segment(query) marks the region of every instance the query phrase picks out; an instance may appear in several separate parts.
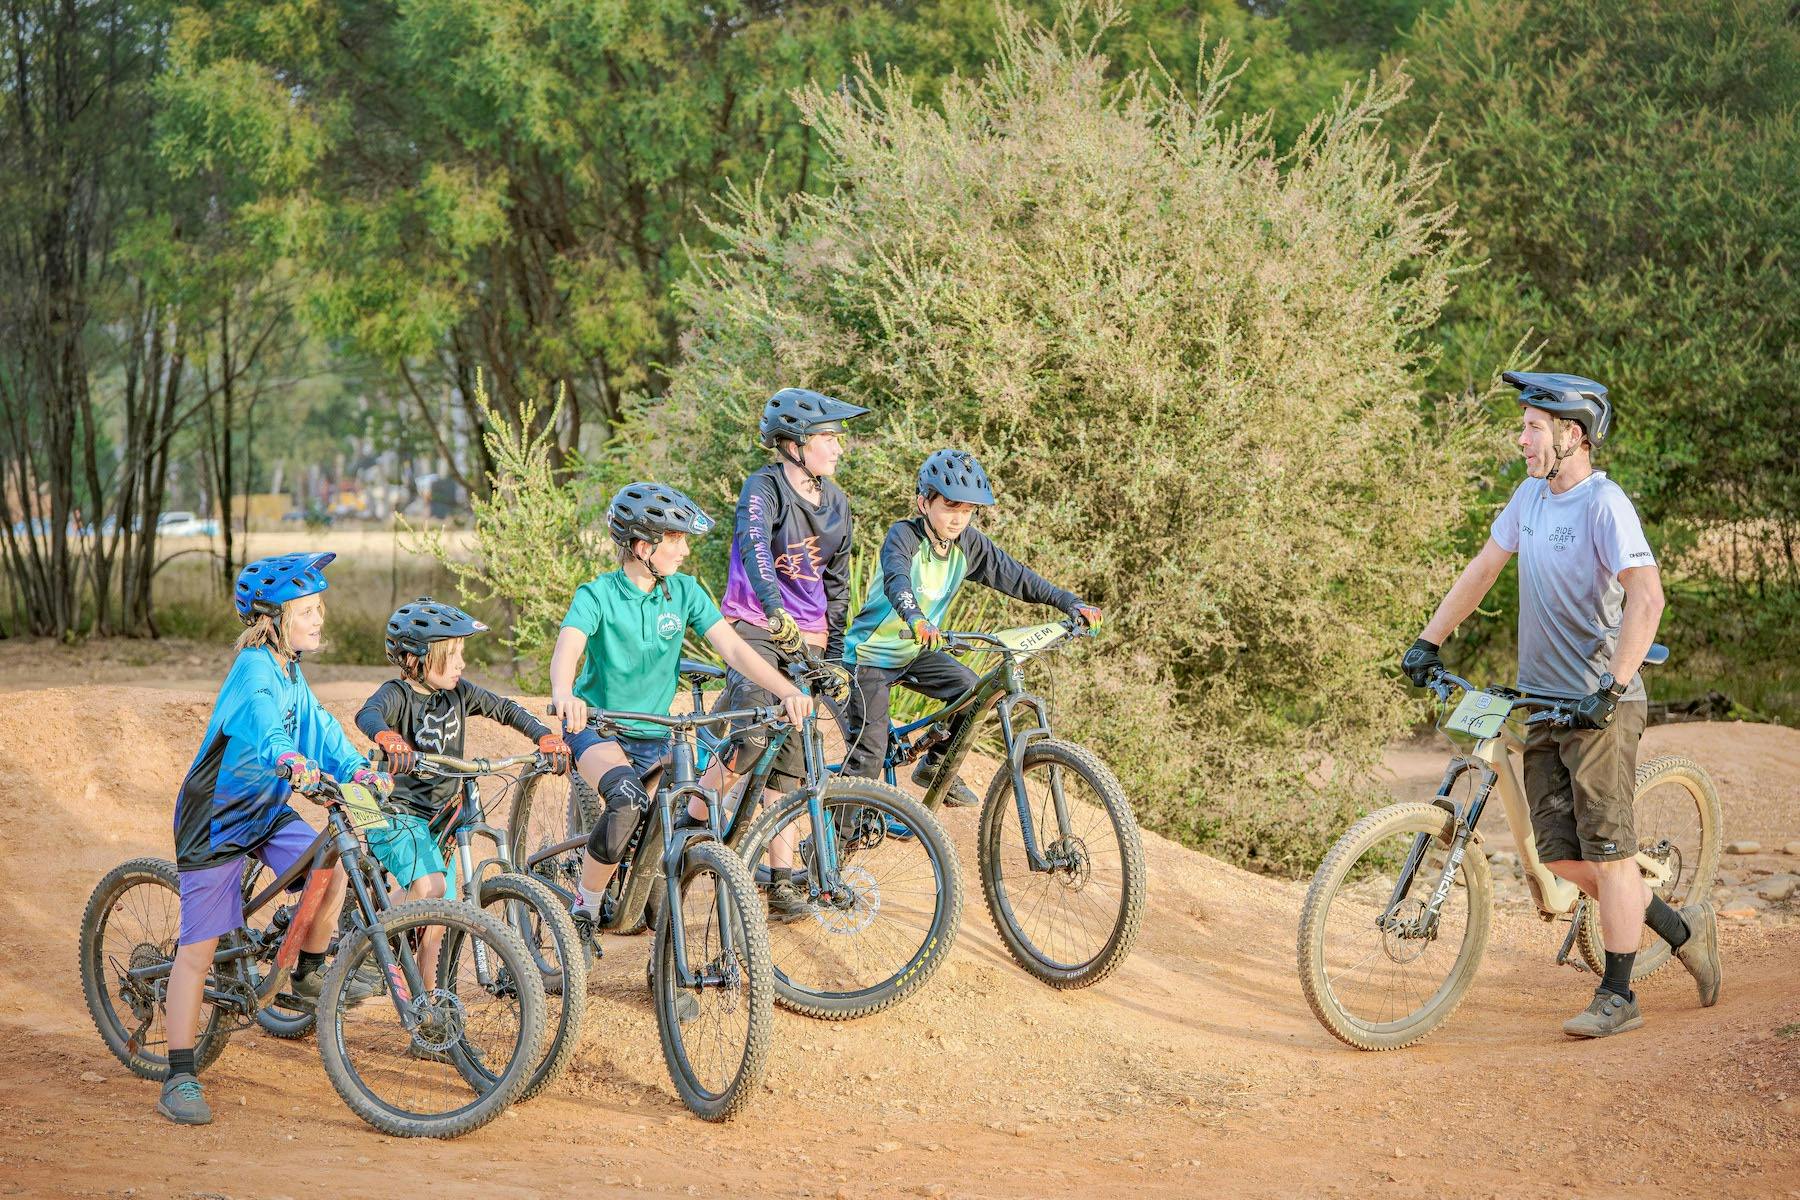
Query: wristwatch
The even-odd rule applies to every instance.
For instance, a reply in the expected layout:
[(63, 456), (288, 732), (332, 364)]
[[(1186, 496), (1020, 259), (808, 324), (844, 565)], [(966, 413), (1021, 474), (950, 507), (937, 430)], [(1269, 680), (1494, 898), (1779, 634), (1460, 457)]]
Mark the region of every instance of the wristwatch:
[(1606, 693), (1615, 700), (1621, 698), (1627, 687), (1618, 683), (1610, 672), (1601, 674), (1598, 690)]

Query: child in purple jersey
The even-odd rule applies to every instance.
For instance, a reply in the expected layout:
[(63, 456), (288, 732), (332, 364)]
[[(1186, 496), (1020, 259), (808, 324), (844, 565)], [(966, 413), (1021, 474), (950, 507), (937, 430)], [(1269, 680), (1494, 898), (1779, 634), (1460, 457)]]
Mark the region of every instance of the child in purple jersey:
[[(849, 603), (849, 560), (852, 522), (848, 498), (832, 479), (844, 451), (843, 424), (869, 410), (815, 392), (791, 388), (778, 391), (766, 404), (759, 425), (760, 440), (781, 459), (751, 474), (740, 492), (722, 614), (765, 661), (780, 669), (801, 657), (803, 646), (810, 646), (834, 664), (841, 660)], [(794, 885), (792, 826), (770, 849), (770, 913), (778, 921), (801, 920), (813, 912), (805, 885)], [(708, 770), (704, 783), (722, 794), (740, 773), (750, 770), (767, 745), (767, 734), (737, 734), (726, 754)], [(798, 737), (790, 736), (776, 758), (765, 795), (770, 799), (799, 785), (805, 769)], [(736, 672), (731, 672), (717, 711), (772, 704), (774, 697)], [(831, 694), (841, 702), (848, 694), (848, 673), (839, 665)], [(703, 806), (690, 800), (690, 814), (704, 818)]]

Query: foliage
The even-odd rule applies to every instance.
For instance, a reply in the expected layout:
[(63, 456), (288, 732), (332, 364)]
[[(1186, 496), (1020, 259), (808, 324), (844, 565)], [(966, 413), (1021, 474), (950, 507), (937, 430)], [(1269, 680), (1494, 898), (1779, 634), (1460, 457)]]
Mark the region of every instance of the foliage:
[(1320, 847), (1408, 710), (1387, 663), (1427, 592), (1448, 582), (1450, 536), (1462, 514), (1416, 481), (1468, 476), (1484, 452), (1472, 410), (1447, 401), (1429, 425), (1420, 418), (1431, 325), (1450, 290), (1459, 238), (1443, 208), (1425, 202), (1436, 171), (1424, 158), (1393, 166), (1380, 121), (1406, 90), (1398, 75), (1349, 90), (1280, 158), (1264, 123), (1222, 120), (1225, 54), (1208, 58), (1196, 96), (1149, 72), (1112, 79), (1093, 39), (1118, 19), (1110, 8), (1088, 25), (1007, 23), (994, 61), (979, 78), (946, 82), (938, 109), (917, 101), (909, 78), (865, 68), (853, 96), (808, 88), (799, 106), (827, 152), (831, 193), (785, 201), (754, 190), (732, 194), (732, 218), (713, 227), (728, 249), (705, 257), (685, 294), (696, 316), (664, 410), (644, 418), (666, 438), (667, 468), (706, 463), (684, 479), (716, 502), (753, 457), (744, 438), (765, 379), (798, 379), (874, 407), (879, 428), (862, 432), (847, 483), (861, 513), (903, 513), (918, 461), (943, 443), (976, 451), (1001, 487), (990, 531), (1048, 575), (1108, 609), (1117, 632), (1111, 653), (1064, 666), (1080, 683), (1062, 705), (1073, 730), (1104, 747), (1157, 827), (1247, 857), (1294, 866)]

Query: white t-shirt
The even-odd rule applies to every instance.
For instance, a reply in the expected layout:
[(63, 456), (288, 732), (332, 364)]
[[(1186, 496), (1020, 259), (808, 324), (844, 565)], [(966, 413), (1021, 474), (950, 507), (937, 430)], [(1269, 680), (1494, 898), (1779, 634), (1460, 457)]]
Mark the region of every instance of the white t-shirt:
[[(1554, 495), (1545, 479), (1524, 479), (1491, 526), (1491, 537), (1501, 548), (1519, 555), (1518, 687), (1534, 695), (1573, 699), (1593, 693), (1607, 670), (1619, 636), (1625, 591), (1617, 576), (1626, 568), (1654, 565), (1655, 560), (1632, 502), (1603, 472), (1596, 471), (1564, 493)], [(1646, 694), (1640, 677), (1633, 677), (1622, 699), (1643, 700)]]

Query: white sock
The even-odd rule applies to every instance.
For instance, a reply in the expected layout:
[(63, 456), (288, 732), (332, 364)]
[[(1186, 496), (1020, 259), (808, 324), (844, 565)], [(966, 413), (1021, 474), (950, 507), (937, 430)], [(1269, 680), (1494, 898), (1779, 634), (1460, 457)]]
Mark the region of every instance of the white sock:
[(591, 892), (584, 886), (578, 885), (578, 891), (581, 907), (590, 912), (597, 913), (600, 909), (604, 889), (597, 892)]

